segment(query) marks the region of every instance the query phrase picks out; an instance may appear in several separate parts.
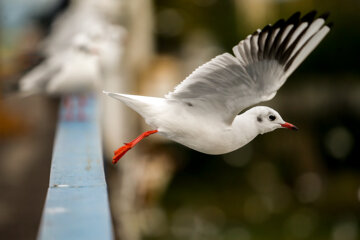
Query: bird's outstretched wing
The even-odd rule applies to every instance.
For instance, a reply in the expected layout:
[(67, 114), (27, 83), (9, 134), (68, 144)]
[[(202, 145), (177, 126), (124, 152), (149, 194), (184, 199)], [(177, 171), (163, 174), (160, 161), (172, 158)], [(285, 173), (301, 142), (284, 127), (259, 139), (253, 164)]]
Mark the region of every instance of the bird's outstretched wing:
[(234, 56), (228, 53), (225, 53), (216, 57), (199, 67), (175, 88), (173, 92), (169, 93), (165, 97), (169, 99), (175, 99), (189, 103), (193, 106), (207, 109), (207, 112), (212, 112), (228, 124), (232, 122), (236, 115), (244, 109), (260, 102), (272, 99), (275, 95), (277, 91), (284, 83), (288, 77), (322, 40), (329, 31), (331, 24), (325, 24), (328, 14), (324, 14), (316, 18), (316, 11), (312, 11), (300, 18), (300, 12), (294, 14), (286, 21), (282, 19), (278, 21), (273, 25), (267, 25), (262, 30), (258, 30), (248, 37), (233, 48)]

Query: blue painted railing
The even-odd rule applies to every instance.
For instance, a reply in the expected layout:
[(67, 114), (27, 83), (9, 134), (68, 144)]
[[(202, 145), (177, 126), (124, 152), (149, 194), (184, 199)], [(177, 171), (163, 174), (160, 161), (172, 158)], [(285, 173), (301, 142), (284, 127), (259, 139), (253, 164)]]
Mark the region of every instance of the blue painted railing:
[(93, 99), (89, 99), (85, 108), (85, 120), (81, 121), (66, 121), (64, 116), (65, 114), (65, 106), (61, 104), (58, 124), (52, 159), (50, 178), (50, 183), (44, 208), (38, 236), (38, 240), (61, 239), (84, 239), (88, 240), (93, 239), (113, 239), (113, 232), (104, 171), (101, 143), (101, 137), (97, 111), (97, 102)]

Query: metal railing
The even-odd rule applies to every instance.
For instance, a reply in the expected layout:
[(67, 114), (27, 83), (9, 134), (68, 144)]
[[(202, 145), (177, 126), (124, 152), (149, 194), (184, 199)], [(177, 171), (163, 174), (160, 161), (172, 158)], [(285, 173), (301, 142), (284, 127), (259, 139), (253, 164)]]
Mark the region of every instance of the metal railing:
[(51, 168), (50, 181), (38, 236), (38, 240), (61, 239), (84, 239), (88, 240), (93, 239), (113, 239), (113, 232), (106, 184), (103, 163), (100, 128), (98, 119), (97, 108), (97, 101), (91, 97), (88, 101), (84, 110), (85, 116), (85, 120), (79, 121), (66, 121), (64, 118), (65, 110), (64, 103), (61, 104), (56, 136), (54, 146)]

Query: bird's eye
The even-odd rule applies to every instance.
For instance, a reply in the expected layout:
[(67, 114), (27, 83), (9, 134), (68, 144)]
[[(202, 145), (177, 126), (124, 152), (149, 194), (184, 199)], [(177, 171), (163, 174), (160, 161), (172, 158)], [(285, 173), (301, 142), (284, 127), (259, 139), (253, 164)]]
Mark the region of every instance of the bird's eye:
[(272, 115), (270, 115), (269, 118), (272, 122), (273, 121), (276, 119), (276, 116)]

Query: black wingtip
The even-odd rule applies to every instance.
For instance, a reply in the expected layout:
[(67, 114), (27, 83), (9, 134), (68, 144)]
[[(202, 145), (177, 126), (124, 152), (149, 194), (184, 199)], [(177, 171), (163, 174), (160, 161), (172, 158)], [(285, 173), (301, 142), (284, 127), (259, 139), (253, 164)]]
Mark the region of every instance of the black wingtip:
[(322, 14), (317, 18), (321, 18), (325, 20), (326, 21), (330, 14), (330, 12), (326, 12)]
[(332, 22), (328, 23), (325, 25), (328, 26), (330, 28), (332, 28), (334, 25), (334, 23)]
[(311, 11), (305, 15), (301, 18), (301, 22), (312, 22), (314, 19), (317, 13), (317, 12), (318, 11), (315, 10)]
[(293, 24), (297, 24), (300, 20), (301, 13), (299, 12), (300, 11), (296, 12), (291, 16), (287, 19), (286, 24), (286, 25)]
[(285, 20), (283, 19), (281, 19), (277, 21), (272, 27), (274, 29), (283, 27), (285, 24)]
[(269, 25), (264, 26), (264, 27), (261, 31), (261, 33), (264, 33), (268, 31), (269, 29), (270, 31), (271, 25), (267, 24)]

